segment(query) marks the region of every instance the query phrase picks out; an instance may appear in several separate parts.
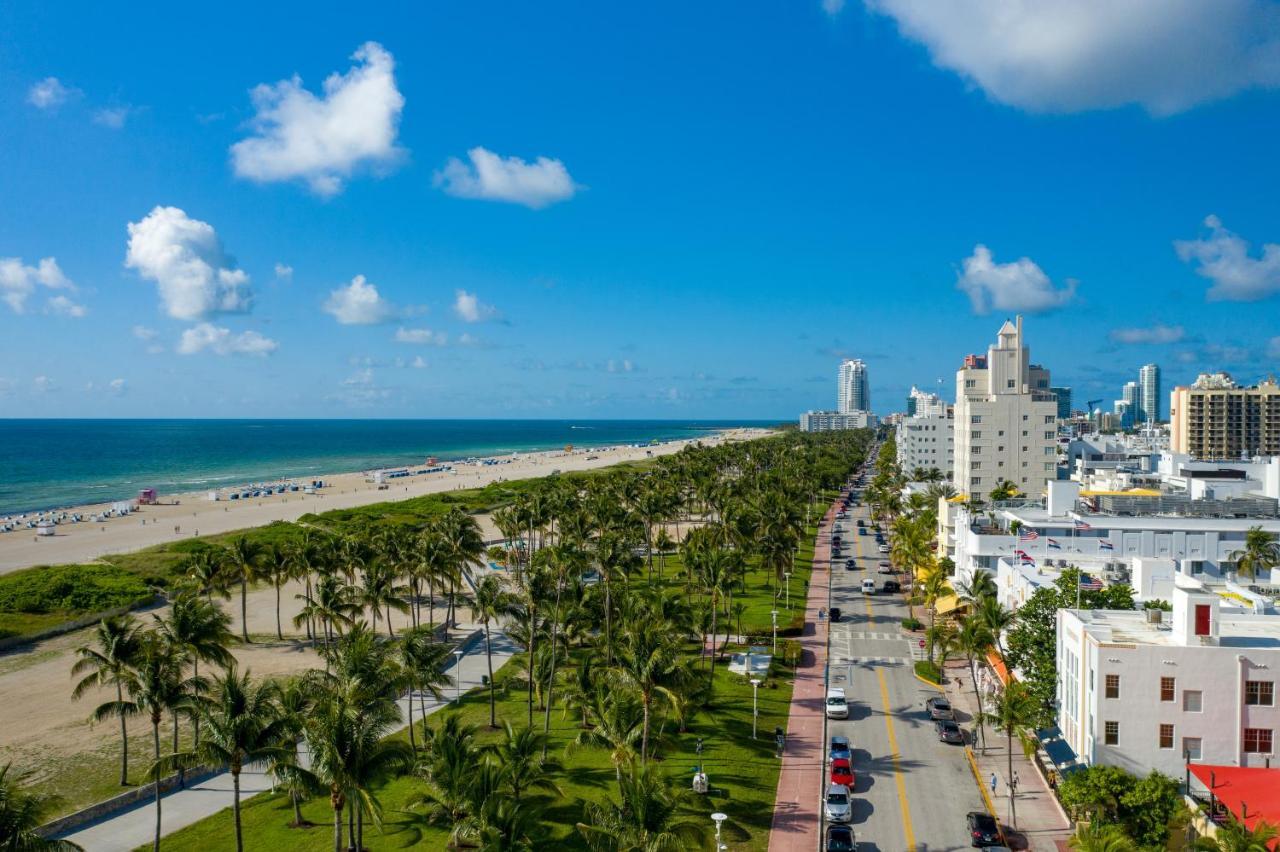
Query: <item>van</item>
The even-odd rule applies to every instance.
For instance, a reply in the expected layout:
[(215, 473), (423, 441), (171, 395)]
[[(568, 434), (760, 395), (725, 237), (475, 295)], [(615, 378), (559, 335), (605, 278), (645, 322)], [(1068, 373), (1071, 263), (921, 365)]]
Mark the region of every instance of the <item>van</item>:
[(833, 687), (828, 690), (826, 698), (826, 716), (830, 719), (847, 719), (849, 714), (844, 688)]
[(876, 594), (876, 581), (868, 578), (863, 580), (861, 584), (861, 591), (865, 594)]

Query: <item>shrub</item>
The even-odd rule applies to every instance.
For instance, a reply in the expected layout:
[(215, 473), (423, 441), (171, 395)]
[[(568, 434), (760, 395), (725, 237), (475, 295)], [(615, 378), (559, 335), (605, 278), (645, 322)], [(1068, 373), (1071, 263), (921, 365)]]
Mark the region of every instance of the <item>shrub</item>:
[(938, 667), (933, 663), (925, 660), (915, 662), (914, 669), (916, 675), (932, 683), (938, 684), (942, 684), (942, 674)]
[(919, 630), (923, 627), (923, 623), (919, 619), (912, 617), (902, 619), (901, 626), (905, 629), (911, 631)]
[(0, 577), (0, 612), (36, 614), (61, 613), (76, 615), (98, 612), (132, 604), (147, 598), (151, 593), (147, 583), (141, 578), (118, 567), (110, 565), (62, 565), (34, 568)]

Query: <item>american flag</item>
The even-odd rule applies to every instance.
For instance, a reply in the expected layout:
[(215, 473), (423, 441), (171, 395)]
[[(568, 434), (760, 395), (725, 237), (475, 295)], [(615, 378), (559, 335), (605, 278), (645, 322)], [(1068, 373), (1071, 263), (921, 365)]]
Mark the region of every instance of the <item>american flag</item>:
[(1021, 564), (1030, 566), (1034, 567), (1036, 564), (1036, 560), (1028, 554), (1024, 553), (1021, 557)]
[(1039, 533), (1032, 529), (1024, 529), (1019, 533), (1019, 541), (1033, 541), (1039, 538)]
[(1079, 519), (1074, 519), (1074, 527), (1077, 532), (1091, 530), (1092, 528), (1089, 524)]
[(1099, 545), (1101, 550), (1109, 551), (1113, 551), (1114, 549), (1113, 545), (1109, 541), (1105, 539), (1099, 539)]
[(1051, 538), (1047, 538), (1048, 547), (1055, 550), (1060, 549), (1060, 545), (1055, 539)]
[(1101, 591), (1104, 587), (1103, 582), (1099, 579), (1090, 575), (1081, 574), (1079, 584), (1081, 590), (1096, 591)]

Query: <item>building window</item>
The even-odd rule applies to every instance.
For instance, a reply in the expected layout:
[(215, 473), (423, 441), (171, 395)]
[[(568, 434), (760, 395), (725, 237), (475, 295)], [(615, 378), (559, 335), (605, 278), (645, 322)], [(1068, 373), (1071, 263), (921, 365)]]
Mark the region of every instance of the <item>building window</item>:
[(1201, 759), (1202, 747), (1202, 740), (1198, 737), (1183, 737), (1183, 752), (1184, 756), (1187, 761), (1198, 761)]
[(1105, 686), (1104, 697), (1108, 699), (1118, 699), (1120, 696), (1120, 676), (1117, 674), (1106, 674), (1104, 684)]
[(998, 437), (1003, 437), (1004, 433), (1004, 431), (1002, 430), (998, 430), (998, 434), (997, 432)]
[(1004, 450), (1004, 446), (1000, 444), (997, 448), (997, 452), (1003, 452)]
[(972, 388), (976, 387), (976, 380), (972, 379), (966, 379), (965, 382), (965, 388)]
[(1246, 705), (1273, 706), (1274, 702), (1274, 683), (1270, 681), (1247, 681), (1245, 685), (1245, 701)]
[(1160, 724), (1158, 729), (1159, 749), (1172, 749), (1174, 745), (1174, 725), (1170, 724)]
[(971, 479), (971, 487), (977, 487), (981, 486), (982, 481), (980, 477), (976, 477)]
[(1175, 699), (1175, 678), (1171, 677), (1160, 677), (1160, 701), (1165, 702), (1173, 702)]
[(971, 469), (977, 470), (981, 468), (981, 461), (971, 461)]
[(1055, 419), (1055, 415), (1044, 415), (1044, 422), (1047, 424), (1053, 423)]
[(981, 439), (981, 431), (973, 430), (971, 433), (971, 439), (978, 440), (976, 439)]
[(1025, 421), (1029, 420), (1028, 419), (1028, 415), (1027, 414), (1023, 414), (1022, 416), (1022, 420)]
[(1268, 754), (1272, 753), (1272, 729), (1246, 728), (1244, 732), (1244, 753)]
[(981, 415), (971, 415), (971, 423), (977, 424), (982, 422)]
[(1202, 711), (1202, 692), (1198, 690), (1183, 690), (1183, 710), (1186, 712), (1193, 712), (1198, 713)]
[(1111, 746), (1118, 745), (1119, 731), (1119, 723), (1115, 721), (1106, 721), (1104, 724), (1104, 744)]
[(1044, 438), (1047, 440), (1052, 440), (1055, 436), (1055, 432), (1051, 431), (1044, 431)]

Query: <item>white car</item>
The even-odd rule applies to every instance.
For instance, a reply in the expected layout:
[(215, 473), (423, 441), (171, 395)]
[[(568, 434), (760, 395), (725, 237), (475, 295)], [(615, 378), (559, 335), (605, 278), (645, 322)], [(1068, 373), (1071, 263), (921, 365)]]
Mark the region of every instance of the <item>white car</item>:
[(890, 547), (886, 544), (882, 544), (878, 546), (878, 552), (886, 554), (890, 552)]
[(851, 799), (850, 792), (847, 786), (842, 784), (832, 784), (828, 789), (824, 802), (824, 808), (827, 821), (835, 823), (848, 823), (851, 819)]
[(830, 719), (847, 719), (849, 715), (849, 711), (844, 689), (843, 688), (833, 687), (828, 690), (826, 698), (826, 716)]

